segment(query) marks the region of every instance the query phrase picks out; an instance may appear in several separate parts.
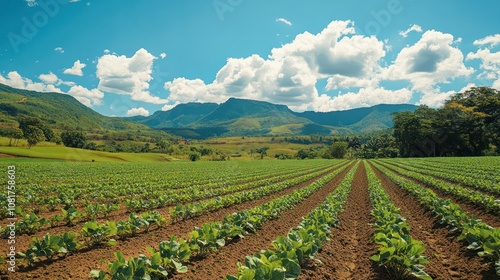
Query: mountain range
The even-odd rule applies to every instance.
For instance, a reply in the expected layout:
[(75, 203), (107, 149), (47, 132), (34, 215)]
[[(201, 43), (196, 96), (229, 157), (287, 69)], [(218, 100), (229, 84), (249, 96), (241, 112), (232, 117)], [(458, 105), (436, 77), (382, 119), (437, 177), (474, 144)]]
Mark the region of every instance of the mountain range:
[(308, 111), (304, 112), (294, 112), (284, 105), (279, 105), (267, 102), (234, 98), (230, 98), (225, 102), (220, 104), (212, 103), (190, 103), (180, 104), (167, 111), (158, 111), (147, 117), (139, 116), (126, 118), (131, 121), (141, 123), (157, 129), (188, 138), (203, 138), (219, 136), (266, 135), (277, 135), (290, 134), (294, 135), (367, 133), (392, 127), (392, 112), (414, 111), (418, 106), (407, 104), (382, 104), (374, 106), (343, 111), (321, 112)]
[(0, 83), (0, 121), (4, 124), (0, 128), (8, 126), (19, 117), (24, 115), (38, 117), (50, 126), (60, 129), (81, 129), (86, 131), (107, 130), (147, 131), (158, 130), (186, 138), (198, 139), (219, 136), (281, 135), (340, 134), (365, 133), (386, 129), (392, 127), (392, 112), (413, 111), (418, 106), (406, 104), (382, 104), (370, 107), (343, 111), (321, 112), (294, 112), (286, 106), (260, 101), (232, 98), (221, 104), (211, 103), (190, 103), (180, 104), (167, 111), (158, 111), (147, 117), (139, 116), (122, 118), (104, 116), (83, 105), (70, 95), (57, 93), (44, 93), (13, 88)]

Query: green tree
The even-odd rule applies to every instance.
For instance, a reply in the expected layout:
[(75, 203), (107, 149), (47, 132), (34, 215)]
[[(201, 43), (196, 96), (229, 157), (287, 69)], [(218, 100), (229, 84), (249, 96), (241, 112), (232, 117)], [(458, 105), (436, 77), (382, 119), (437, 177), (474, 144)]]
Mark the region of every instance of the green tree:
[(12, 144), (12, 140), (15, 139), (14, 144), (17, 146), (19, 139), (23, 138), (23, 132), (20, 128), (16, 128), (14, 127), (13, 129), (12, 127), (8, 133), (9, 138), (9, 144), (7, 145), (11, 146)]
[(86, 143), (86, 139), (84, 134), (80, 131), (66, 131), (62, 133), (61, 134), (61, 139), (63, 143), (66, 147), (82, 148), (84, 147)]
[(333, 142), (331, 146), (331, 153), (332, 157), (337, 158), (343, 158), (347, 152), (348, 144), (347, 142)]
[(200, 155), (198, 152), (191, 152), (189, 155), (189, 159), (192, 161), (196, 161), (200, 159), (201, 156)]
[(28, 144), (28, 148), (30, 148), (40, 142), (45, 140), (45, 136), (40, 128), (30, 125), (25, 126), (25, 131), (24, 135), (27, 140)]

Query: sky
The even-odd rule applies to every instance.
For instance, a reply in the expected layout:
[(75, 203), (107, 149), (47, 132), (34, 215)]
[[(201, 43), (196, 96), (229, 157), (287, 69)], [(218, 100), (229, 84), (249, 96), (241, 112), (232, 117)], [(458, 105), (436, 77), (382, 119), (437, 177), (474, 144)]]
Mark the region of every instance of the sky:
[(192, 102), (210, 102), (221, 103), (232, 97), (259, 100), (288, 105), (293, 111), (335, 111), (375, 105), (408, 103), (438, 107), (454, 93), (464, 91), (473, 86), (488, 86), (500, 90), (500, 2), (485, 0), (472, 1), (388, 0), (313, 0), (309, 1), (289, 0), (186, 0), (182, 1), (164, 0), (135, 1), (128, 0), (10, 0), (0, 3), (0, 83), (18, 88), (71, 95), (83, 104), (104, 115), (111, 116), (148, 116), (159, 110), (168, 110), (181, 103)]

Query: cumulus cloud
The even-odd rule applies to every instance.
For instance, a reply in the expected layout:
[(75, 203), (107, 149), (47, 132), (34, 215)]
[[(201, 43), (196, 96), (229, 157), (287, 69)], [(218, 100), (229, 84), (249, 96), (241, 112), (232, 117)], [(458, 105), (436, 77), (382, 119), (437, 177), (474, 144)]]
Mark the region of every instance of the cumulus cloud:
[(147, 116), (149, 115), (149, 111), (142, 107), (138, 107), (140, 108), (133, 108), (127, 111), (127, 116)]
[(453, 42), (453, 35), (432, 30), (424, 33), (419, 41), (413, 45), (403, 48), (398, 55), (394, 63), (385, 70), (382, 77), (389, 80), (409, 80), (412, 84), (414, 90), (424, 91), (433, 89), (436, 84), (448, 82), (458, 77), (468, 77), (475, 71), (471, 68), (467, 68), (463, 63), (464, 57), (461, 51), (457, 48), (452, 46)]
[(412, 92), (408, 89), (405, 88), (396, 90), (389, 90), (382, 87), (373, 88), (373, 87), (361, 88), (358, 92), (349, 92), (344, 94), (340, 94), (333, 98), (325, 94), (318, 96), (315, 102), (316, 106), (315, 110), (318, 111), (345, 110), (361, 107), (368, 107), (382, 103), (387, 104), (399, 104), (408, 103), (412, 96)]
[(54, 84), (58, 82), (59, 80), (59, 78), (54, 73), (50, 72), (47, 74), (43, 74), (39, 75), (39, 79), (45, 83), (48, 84)]
[(333, 21), (323, 30), (317, 34), (307, 32), (297, 35), (293, 41), (278, 48), (274, 48), (267, 59), (254, 55), (244, 58), (230, 58), (218, 72), (214, 81), (208, 84), (199, 79), (177, 78), (165, 84), (165, 88), (170, 92), (169, 99), (173, 102), (187, 102), (191, 101), (206, 102), (222, 102), (231, 97), (238, 97), (252, 99), (263, 100), (286, 105), (295, 110), (319, 109), (324, 107), (321, 103), (325, 97), (319, 99), (316, 83), (320, 79), (330, 78), (328, 85), (328, 89), (340, 88), (349, 84), (357, 84), (363, 86), (369, 86), (378, 82), (371, 81), (381, 72), (380, 59), (385, 56), (384, 44), (375, 37), (368, 37), (355, 34), (354, 24), (350, 21)]
[(97, 89), (94, 89), (90, 90), (84, 87), (79, 85), (74, 85), (76, 86), (72, 86), (68, 92), (68, 94), (74, 97), (83, 104), (89, 107), (91, 107), (97, 105), (101, 105), (102, 103), (101, 99), (104, 97), (104, 93)]
[(476, 45), (482, 46), (487, 45), (491, 47), (493, 47), (497, 45), (500, 45), (500, 34), (496, 34), (494, 35), (488, 36), (484, 38), (477, 40), (474, 41), (473, 44)]
[(53, 50), (61, 53), (64, 53), (64, 49), (61, 47), (57, 47)]
[(467, 54), (466, 60), (472, 60), (477, 59), (481, 61), (480, 67), (483, 71), (480, 73), (478, 77), (483, 79), (490, 80), (494, 80), (492, 87), (500, 91), (500, 52), (492, 52), (488, 49), (481, 49), (476, 52)]
[(411, 27), (404, 31), (402, 31), (399, 33), (402, 37), (406, 38), (410, 32), (414, 32), (413, 31), (421, 33), (423, 32), (422, 27), (416, 24), (413, 24)]
[(35, 0), (25, 0), (28, 6), (29, 7), (33, 7), (38, 5), (37, 1)]
[(66, 74), (74, 75), (79, 76), (83, 76), (83, 72), (82, 69), (86, 67), (86, 65), (85, 63), (81, 63), (80, 60), (76, 60), (78, 61), (75, 61), (72, 67), (70, 68), (65, 69), (63, 73)]
[[(16, 88), (36, 91), (41, 92), (57, 92), (62, 93), (62, 91), (53, 84), (49, 84), (34, 82), (30, 79), (22, 77), (17, 71), (12, 71), (7, 74), (6, 78), (0, 74), (0, 83)], [(40, 75), (41, 77), (39, 77), (43, 82), (42, 77), (48, 81), (53, 81), (53, 72), (45, 75)], [(56, 81), (58, 80), (56, 76)]]
[(16, 70), (8, 73), (6, 77), (0, 76), (0, 83), (16, 88), (42, 92), (55, 92), (63, 94), (65, 93), (56, 86), (63, 84), (71, 87), (67, 94), (71, 95), (83, 104), (89, 107), (102, 104), (101, 100), (104, 96), (104, 93), (97, 89), (90, 90), (79, 85), (76, 85), (72, 82), (61, 81), (54, 73), (50, 72), (47, 74), (41, 74), (38, 78), (44, 83), (34, 82), (30, 79), (22, 77)]
[(130, 95), (132, 100), (140, 101), (157, 104), (163, 104), (169, 101), (151, 95), (148, 90), (149, 88), (149, 82), (153, 79), (151, 75), (153, 62), (156, 58), (146, 50), (142, 48), (129, 58), (124, 55), (108, 54), (103, 55), (98, 59), (96, 76), (99, 80), (98, 89), (105, 91), (119, 94)]
[(167, 58), (166, 57), (166, 53), (161, 53), (160, 55), (161, 59)]
[(290, 21), (284, 18), (278, 18), (277, 17), (276, 22), (281, 22), (289, 26), (293, 25), (292, 24)]

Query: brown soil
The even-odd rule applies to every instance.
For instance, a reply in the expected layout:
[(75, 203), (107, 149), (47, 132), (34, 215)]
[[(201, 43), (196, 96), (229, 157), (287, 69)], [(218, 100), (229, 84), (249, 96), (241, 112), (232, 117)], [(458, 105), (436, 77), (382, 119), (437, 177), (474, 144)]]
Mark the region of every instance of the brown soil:
[(428, 188), (435, 192), (439, 197), (449, 199), (460, 206), (463, 210), (476, 217), (491, 226), (496, 228), (500, 227), (500, 213), (491, 213), (483, 206), (476, 205), (469, 201), (464, 200), (457, 197), (453, 195), (444, 193), (444, 192), (417, 180), (406, 176), (399, 173), (390, 168), (389, 169), (393, 172), (399, 176), (418, 184), (423, 187)]
[[(18, 269), (15, 274), (10, 274), (11, 279), (45, 279), (49, 280), (60, 279), (87, 279), (89, 274), (92, 269), (103, 269), (107, 271), (107, 267), (106, 263), (100, 260), (113, 261), (114, 259), (113, 253), (120, 251), (127, 257), (136, 256), (140, 254), (146, 254), (146, 248), (157, 245), (161, 241), (168, 239), (171, 235), (181, 236), (187, 238), (189, 232), (193, 230), (195, 226), (201, 226), (203, 223), (222, 220), (225, 215), (251, 208), (279, 197), (290, 193), (297, 189), (304, 187), (323, 176), (322, 175), (292, 187), (260, 199), (246, 202), (213, 212), (185, 221), (176, 223), (165, 227), (132, 237), (118, 242), (117, 246), (103, 246), (85, 251), (81, 251), (56, 260), (52, 262), (43, 262), (32, 268), (28, 268)], [(27, 239), (24, 243), (18, 244), (19, 248), (27, 248)]]
[(365, 169), (362, 163), (356, 172), (350, 193), (343, 212), (339, 216), (339, 225), (331, 230), (331, 240), (323, 244), (323, 248), (316, 257), (322, 263), (316, 263), (302, 270), (299, 280), (336, 279), (383, 279), (382, 275), (369, 259), (370, 256), (376, 253), (376, 248), (372, 240), (374, 229), (369, 225), (375, 221), (370, 213), (371, 207), (367, 185), (367, 179)]
[(237, 261), (244, 262), (245, 256), (253, 254), (267, 248), (271, 248), (271, 242), (279, 235), (283, 236), (287, 234), (290, 229), (298, 225), (304, 216), (321, 204), (326, 196), (334, 190), (341, 181), (350, 168), (349, 167), (319, 190), (290, 210), (283, 212), (279, 219), (266, 222), (256, 234), (252, 234), (245, 236), (245, 238), (232, 243), (224, 247), (217, 253), (201, 260), (192, 262), (188, 264), (189, 272), (184, 274), (177, 274), (172, 279), (221, 279), (228, 275), (237, 275)]
[(427, 256), (430, 262), (426, 265), (426, 272), (435, 279), (461, 279), (465, 280), (482, 279), (498, 279), (493, 269), (492, 263), (487, 263), (480, 257), (472, 251), (467, 249), (467, 245), (456, 240), (456, 235), (452, 233), (446, 228), (440, 225), (437, 218), (433, 216), (430, 211), (426, 211), (422, 205), (413, 197), (409, 195), (406, 191), (400, 188), (386, 176), (375, 168), (375, 172), (382, 182), (383, 185), (393, 202), (400, 208), (401, 215), (407, 218), (408, 223), (412, 228), (411, 233), (414, 238), (421, 241), (426, 248), (424, 255)]
[[(46, 233), (53, 234), (61, 234), (70, 231), (76, 232), (80, 231), (83, 226), (87, 221), (77, 221), (75, 225), (71, 227), (64, 225), (60, 225), (50, 228), (44, 228), (40, 231), (31, 235), (27, 235), (25, 234), (16, 236), (17, 249), (22, 251), (26, 250), (33, 237), (42, 238)], [(112, 220), (114, 221), (127, 220), (130, 214), (123, 204), (119, 211), (116, 211), (111, 214), (114, 214), (106, 218), (100, 218), (96, 220), (99, 222), (103, 222)], [(158, 212), (170, 222), (170, 215), (169, 210), (171, 206), (167, 206), (161, 208), (153, 209)], [(228, 196), (232, 195), (238, 192), (233, 192), (220, 197)], [(245, 190), (247, 191), (261, 187), (257, 185), (257, 187)], [(8, 221), (4, 220), (6, 226)], [(320, 170), (314, 170), (311, 173), (315, 172)], [(208, 200), (210, 199), (198, 200), (201, 201)], [(0, 248), (0, 252), (4, 252)], [(321, 176), (326, 173), (328, 172), (324, 172)], [(43, 215), (38, 216), (43, 218)], [(84, 211), (82, 208), (80, 211)], [(295, 178), (296, 176), (290, 177)], [(326, 169), (319, 169), (324, 170)]]
[(417, 168), (419, 167), (415, 167), (411, 166), (412, 167), (401, 165), (397, 165), (391, 162), (383, 162), (392, 166), (396, 166), (403, 169), (410, 171), (419, 173), (423, 175), (430, 176), (434, 177), (437, 180), (443, 181), (448, 183), (451, 184), (459, 186), (463, 188), (478, 192), (482, 194), (495, 197), (497, 200), (500, 196), (500, 194), (494, 191), (490, 192), (477, 188), (473, 186), (466, 185), (462, 183), (442, 178), (435, 175), (429, 174), (425, 172), (428, 170), (418, 171), (408, 169), (410, 168)]

